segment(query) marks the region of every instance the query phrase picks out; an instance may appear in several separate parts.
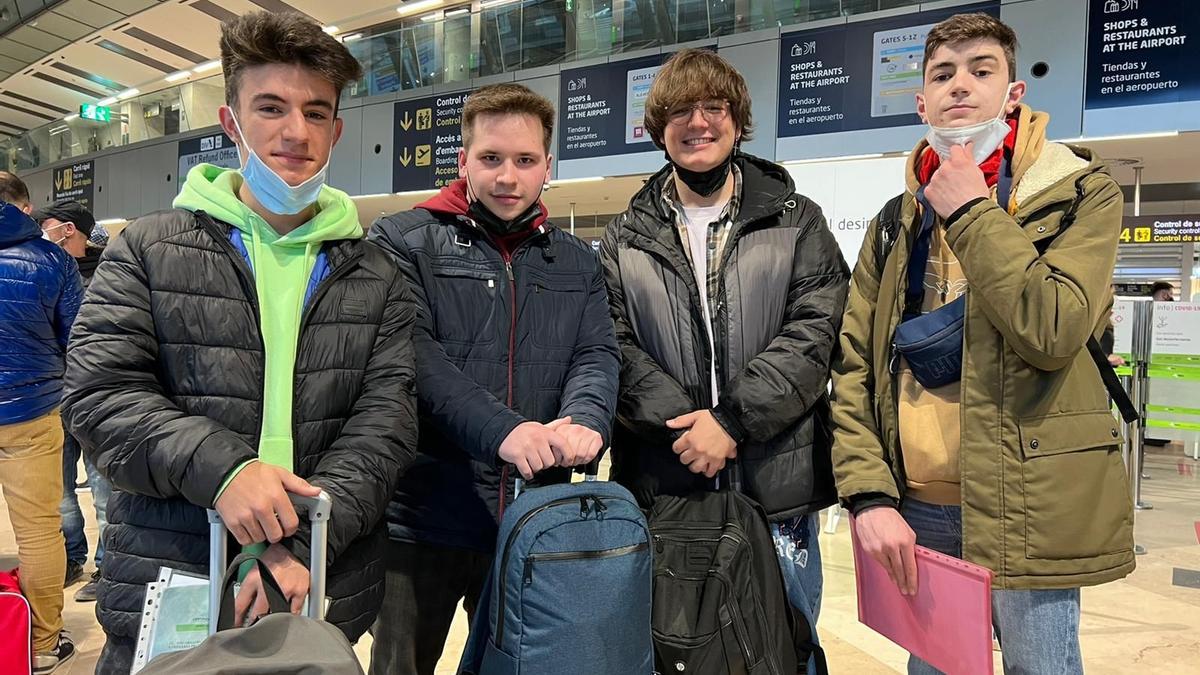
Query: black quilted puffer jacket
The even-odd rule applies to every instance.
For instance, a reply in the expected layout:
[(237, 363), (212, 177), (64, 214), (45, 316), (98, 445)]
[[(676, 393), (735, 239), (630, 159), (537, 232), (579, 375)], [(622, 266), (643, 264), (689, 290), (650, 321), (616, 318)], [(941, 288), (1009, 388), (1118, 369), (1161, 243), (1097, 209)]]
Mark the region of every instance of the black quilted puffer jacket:
[(737, 442), (743, 489), (775, 520), (806, 514), (836, 502), (831, 462), (828, 388), (830, 364), (848, 290), (849, 271), (819, 206), (796, 192), (790, 175), (776, 164), (740, 153), (735, 161), (742, 174), (742, 198), (720, 262), (721, 282), (712, 317), (719, 400), (714, 407), (709, 364), (714, 360), (693, 268), (681, 246), (671, 211), (660, 196), (664, 182), (673, 178), (670, 165), (651, 178), (632, 200), (629, 209), (610, 223), (600, 248), (622, 360), (619, 400), (613, 438), (613, 479), (627, 486), (644, 504), (660, 494), (681, 495), (713, 489), (715, 483), (689, 471), (671, 449), (676, 435), (665, 427), (666, 421), (697, 409), (709, 409)]
[[(261, 423), (265, 363), (254, 278), (230, 226), (183, 209), (149, 215), (135, 222), (109, 245), (74, 327), (68, 358), (64, 419), (88, 457), (113, 484), (97, 614), (107, 634), (134, 638), (138, 629), (145, 585), (157, 577), (159, 565), (206, 572), (209, 540), (206, 512), (231, 469), (256, 456)], [(294, 473), (329, 492), (333, 501), (329, 535), (328, 619), (354, 640), (367, 630), (377, 613), (384, 594), (382, 552), (387, 537), (382, 515), (400, 475), (414, 455), (416, 444), (414, 362), (411, 340), (412, 307), (401, 273), (382, 250), (359, 239), (326, 242), (318, 259), (298, 341), (294, 379)], [(285, 544), (306, 566), (309, 559), (307, 518), (301, 515), (301, 529)]]

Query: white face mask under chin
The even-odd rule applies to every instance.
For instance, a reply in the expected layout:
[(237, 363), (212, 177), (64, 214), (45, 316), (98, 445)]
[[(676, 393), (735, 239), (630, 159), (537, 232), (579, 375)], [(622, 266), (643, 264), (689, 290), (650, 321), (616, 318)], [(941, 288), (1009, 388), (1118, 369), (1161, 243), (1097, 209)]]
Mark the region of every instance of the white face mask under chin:
[(976, 165), (981, 164), (1000, 147), (1010, 130), (1004, 116), (1012, 87), (1010, 83), (1000, 110), (996, 116), (986, 121), (962, 127), (935, 127), (931, 123), (925, 139), (942, 160), (948, 160), (951, 148), (957, 145), (965, 146), (969, 142), (973, 142), (972, 156)]

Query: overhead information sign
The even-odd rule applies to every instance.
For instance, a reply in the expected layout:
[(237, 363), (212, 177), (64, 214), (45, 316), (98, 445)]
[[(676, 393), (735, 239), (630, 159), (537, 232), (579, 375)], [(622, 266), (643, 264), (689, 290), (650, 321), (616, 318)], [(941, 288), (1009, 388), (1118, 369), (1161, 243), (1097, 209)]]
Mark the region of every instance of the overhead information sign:
[(1197, 41), (1200, 37), (1200, 4), (1192, 0), (1089, 0), (1084, 135), (1121, 134), (1169, 130), (1200, 130), (1200, 71), (1197, 67)]
[(219, 167), (236, 169), (240, 167), (240, 159), (236, 144), (222, 132), (181, 141), (178, 145), (178, 170), (179, 184), (182, 185), (191, 169), (202, 163), (212, 164)]
[(458, 178), (458, 153), (462, 145), (461, 132), (462, 109), (470, 92), (462, 92), (401, 101), (395, 104), (394, 116), (392, 181), (394, 192), (434, 189), (443, 187)]
[(656, 149), (644, 124), (646, 98), (662, 63), (670, 55), (655, 55), (649, 57), (562, 71), (560, 76), (559, 145), (558, 160), (567, 160), (647, 152)]
[(1184, 243), (1200, 241), (1200, 214), (1188, 215), (1148, 216), (1124, 217), (1119, 241), (1123, 244), (1145, 244)]
[(915, 96), (922, 90), (924, 46), (926, 36), (933, 25), (956, 13), (985, 12), (998, 17), (1000, 3), (995, 1), (940, 10), (928, 11), (785, 33), (781, 35), (777, 136), (782, 138), (921, 124), (917, 114)]
[(79, 116), (83, 119), (107, 123), (111, 121), (111, 109), (107, 107), (90, 104), (81, 104)]
[(55, 169), (53, 173), (53, 183), (51, 201), (72, 200), (79, 202), (89, 210), (93, 210), (95, 169), (94, 161), (78, 162)]

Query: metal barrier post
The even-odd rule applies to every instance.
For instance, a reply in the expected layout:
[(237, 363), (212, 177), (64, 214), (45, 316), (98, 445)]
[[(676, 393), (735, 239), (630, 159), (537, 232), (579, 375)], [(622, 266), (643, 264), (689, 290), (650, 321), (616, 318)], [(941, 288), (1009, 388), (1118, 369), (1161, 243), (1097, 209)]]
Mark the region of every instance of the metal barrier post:
[(1148, 371), (1152, 353), (1152, 339), (1154, 302), (1143, 301), (1134, 304), (1134, 342), (1136, 365), (1134, 371), (1137, 381), (1137, 397), (1133, 399), (1139, 411), (1138, 431), (1136, 449), (1136, 460), (1131, 470), (1134, 492), (1134, 502), (1136, 510), (1149, 510), (1153, 508), (1151, 504), (1142, 500), (1142, 487), (1145, 453), (1146, 424), (1150, 385)]
[(1146, 552), (1146, 548), (1136, 542), (1136, 512), (1150, 506), (1141, 502), (1142, 470), (1145, 432), (1146, 408), (1148, 397), (1148, 387), (1147, 368), (1150, 359), (1153, 311), (1153, 303), (1149, 301), (1140, 301), (1133, 304), (1133, 327), (1131, 357), (1130, 397), (1139, 413), (1139, 419), (1128, 426), (1127, 436), (1129, 440), (1128, 461), (1127, 468), (1129, 473), (1131, 496), (1135, 509), (1135, 554), (1143, 556)]

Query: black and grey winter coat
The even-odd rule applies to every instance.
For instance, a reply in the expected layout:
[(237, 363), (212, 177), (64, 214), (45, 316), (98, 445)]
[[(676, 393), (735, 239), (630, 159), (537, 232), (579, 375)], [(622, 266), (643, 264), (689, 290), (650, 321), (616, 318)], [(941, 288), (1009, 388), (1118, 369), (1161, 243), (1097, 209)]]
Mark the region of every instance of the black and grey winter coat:
[(744, 154), (735, 159), (742, 176), (742, 194), (720, 263), (720, 292), (712, 299), (719, 404), (714, 407), (710, 374), (711, 350), (696, 279), (676, 227), (672, 210), (661, 198), (664, 182), (673, 178), (670, 165), (654, 176), (632, 200), (629, 209), (611, 222), (601, 246), (612, 313), (622, 354), (621, 385), (613, 443), (613, 476), (645, 503), (660, 493), (679, 495), (713, 488), (714, 482), (688, 470), (671, 449), (676, 434), (665, 426), (666, 421), (694, 410), (710, 409), (736, 441), (744, 492), (763, 505), (773, 520), (804, 514), (835, 503), (836, 495), (831, 466), (828, 387), (830, 363), (847, 295), (849, 270), (818, 206), (795, 191), (791, 177), (779, 165)]
[[(151, 214), (133, 223), (108, 247), (74, 327), (68, 358), (64, 419), (90, 459), (115, 487), (109, 506), (98, 615), (107, 634), (129, 638), (137, 635), (146, 583), (157, 578), (159, 565), (206, 572), (209, 542), (205, 507), (211, 507), (222, 483), (234, 468), (256, 457), (262, 416), (265, 362), (254, 279), (238, 237), (229, 225), (182, 210)], [(370, 626), (383, 600), (384, 510), (398, 478), (416, 451), (415, 380), (411, 333), (413, 310), (400, 272), (379, 248), (358, 239), (326, 242), (315, 266), (296, 351), (293, 419), (294, 473), (329, 492), (333, 501), (329, 535), (328, 619), (354, 640)], [(298, 532), (284, 543), (307, 566), (310, 530), (305, 516)]]

